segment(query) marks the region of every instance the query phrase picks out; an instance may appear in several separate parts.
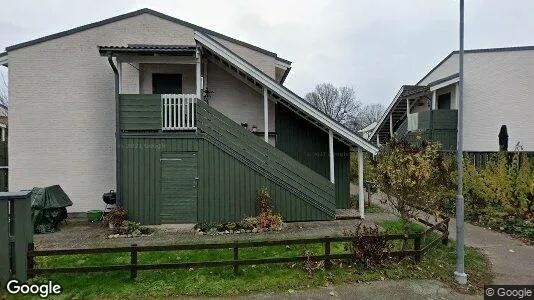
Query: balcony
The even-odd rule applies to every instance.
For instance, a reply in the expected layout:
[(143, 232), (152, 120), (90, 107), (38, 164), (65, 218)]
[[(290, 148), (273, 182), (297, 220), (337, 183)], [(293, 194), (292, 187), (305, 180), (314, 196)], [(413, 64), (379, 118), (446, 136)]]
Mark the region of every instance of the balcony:
[(120, 131), (196, 131), (195, 111), (196, 103), (198, 100), (196, 94), (119, 94)]
[(411, 141), (415, 141), (416, 132), (421, 132), (424, 136), (425, 139), (439, 142), (442, 146), (442, 150), (455, 150), (457, 141), (457, 110), (444, 110), (431, 110), (408, 114), (407, 118), (397, 127), (395, 134)]

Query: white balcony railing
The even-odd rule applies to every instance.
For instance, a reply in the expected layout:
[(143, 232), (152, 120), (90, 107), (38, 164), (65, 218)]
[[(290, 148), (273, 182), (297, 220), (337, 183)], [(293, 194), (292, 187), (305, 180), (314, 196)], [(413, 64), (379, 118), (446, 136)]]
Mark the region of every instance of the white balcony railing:
[(162, 108), (162, 130), (196, 130), (195, 115), (195, 104), (197, 99), (195, 94), (161, 94)]

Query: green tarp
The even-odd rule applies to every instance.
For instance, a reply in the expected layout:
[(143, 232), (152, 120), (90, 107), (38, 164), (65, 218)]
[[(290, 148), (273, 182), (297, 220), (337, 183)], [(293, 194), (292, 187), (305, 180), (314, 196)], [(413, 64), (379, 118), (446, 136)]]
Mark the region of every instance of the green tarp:
[(38, 187), (32, 188), (31, 204), (34, 228), (34, 233), (47, 233), (54, 232), (59, 229), (59, 224), (67, 218), (67, 212), (66, 207), (72, 205), (72, 201), (62, 189), (59, 185), (55, 185), (43, 188)]

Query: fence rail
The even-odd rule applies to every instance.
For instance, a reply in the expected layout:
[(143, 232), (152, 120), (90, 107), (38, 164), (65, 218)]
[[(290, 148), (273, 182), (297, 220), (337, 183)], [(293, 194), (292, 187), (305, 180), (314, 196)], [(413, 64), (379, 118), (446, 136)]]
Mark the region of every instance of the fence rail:
[(161, 94), (162, 106), (162, 130), (196, 130), (195, 112), (196, 94)]
[[(351, 253), (331, 253), (331, 244), (335, 242), (354, 242), (354, 237), (347, 236), (339, 237), (327, 237), (317, 238), (295, 239), (262, 241), (248, 241), (200, 244), (182, 244), (163, 246), (140, 246), (133, 244), (127, 247), (80, 249), (34, 250), (31, 244), (28, 253), (28, 274), (32, 275), (62, 273), (81, 273), (111, 271), (130, 271), (130, 277), (135, 278), (140, 270), (184, 269), (195, 268), (232, 266), (234, 272), (238, 272), (239, 266), (307, 261), (324, 261), (327, 268), (332, 265), (331, 261), (335, 259), (355, 259), (355, 255)], [(413, 249), (393, 251), (388, 251), (387, 254), (393, 257), (413, 257), (415, 261), (419, 261), (424, 253), (436, 246), (439, 242), (446, 243), (448, 239), (448, 228), (449, 218), (447, 217), (434, 225), (422, 219), (418, 221), (431, 226), (421, 233), (380, 235), (387, 241), (392, 241), (396, 240), (405, 241), (413, 240)], [(185, 250), (208, 250), (211, 249), (233, 249), (233, 259), (229, 260), (150, 264), (139, 264), (138, 254), (144, 252), (176, 251)], [(130, 264), (118, 265), (83, 266), (48, 268), (38, 268), (34, 261), (35, 257), (49, 256), (105, 254), (103, 253), (130, 253)], [(296, 245), (308, 245), (310, 244), (323, 244), (324, 253), (320, 255), (284, 257), (246, 259), (239, 259), (239, 250), (246, 248), (279, 246)], [(426, 239), (433, 231), (438, 231), (442, 234), (427, 244)]]

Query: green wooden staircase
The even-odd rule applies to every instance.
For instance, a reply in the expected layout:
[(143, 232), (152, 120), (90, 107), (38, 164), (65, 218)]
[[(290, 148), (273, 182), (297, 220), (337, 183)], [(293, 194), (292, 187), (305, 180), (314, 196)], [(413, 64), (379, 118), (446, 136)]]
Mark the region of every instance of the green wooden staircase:
[[(314, 219), (324, 220), (335, 218), (335, 185), (325, 178), (278, 149), (274, 147), (202, 101), (198, 101), (196, 111), (197, 127), (205, 141), (239, 161), (247, 167), (259, 173), (270, 182), (290, 193), (294, 197), (284, 198), (284, 201), (301, 201), (308, 209), (315, 210), (312, 214), (318, 216)], [(299, 221), (298, 217), (288, 217), (289, 221)], [(277, 205), (283, 207), (283, 202)]]

